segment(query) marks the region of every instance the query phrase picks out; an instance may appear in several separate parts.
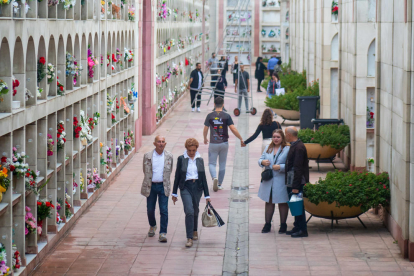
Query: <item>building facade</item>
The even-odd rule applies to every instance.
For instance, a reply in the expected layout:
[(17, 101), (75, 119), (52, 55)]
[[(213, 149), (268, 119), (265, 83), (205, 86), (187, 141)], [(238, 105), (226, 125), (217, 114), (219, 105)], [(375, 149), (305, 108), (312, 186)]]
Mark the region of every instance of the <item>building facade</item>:
[[(411, 172), (414, 168), (411, 156), (414, 151), (414, 144), (412, 139), (414, 110), (412, 101), (414, 94), (411, 83), (412, 75), (412, 29), (413, 2), (401, 0), (365, 0), (361, 1), (349, 0), (330, 1), (316, 0), (290, 0), (290, 55), (293, 69), (299, 71), (306, 70), (308, 81), (319, 79), (321, 99), (321, 118), (342, 118), (351, 128), (351, 144), (343, 152), (344, 162), (353, 170), (370, 170), (374, 172), (389, 171), (391, 186), (391, 207), (382, 211), (383, 218), (400, 247), (404, 255), (414, 262), (414, 179)], [(367, 159), (373, 157), (375, 166), (368, 166)]]

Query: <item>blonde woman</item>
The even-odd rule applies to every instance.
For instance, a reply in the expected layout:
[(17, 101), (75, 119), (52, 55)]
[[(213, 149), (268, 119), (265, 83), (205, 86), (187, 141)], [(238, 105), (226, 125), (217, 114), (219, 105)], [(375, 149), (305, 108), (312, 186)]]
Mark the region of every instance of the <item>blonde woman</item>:
[(238, 57), (239, 56), (235, 56), (233, 64), (232, 63), (231, 68), (233, 76), (233, 84), (235, 84), (236, 78), (237, 80), (239, 66)]
[(258, 162), (259, 166), (268, 169), (272, 169), (273, 173), (273, 178), (267, 181), (262, 181), (258, 193), (258, 197), (265, 201), (265, 224), (262, 230), (262, 233), (268, 233), (271, 229), (271, 223), (275, 209), (275, 204), (278, 204), (280, 219), (280, 223), (279, 234), (286, 233), (287, 227), (286, 223), (289, 209), (287, 203), (289, 199), (286, 185), (285, 184), (285, 165), (287, 156), (289, 151), (289, 147), (287, 144), (283, 130), (279, 129), (273, 131), (272, 142), (267, 146)]
[(172, 195), (172, 199), (174, 204), (178, 199), (177, 191), (180, 187), (180, 193), (184, 207), (185, 217), (185, 223), (187, 239), (186, 247), (191, 247), (193, 244), (193, 240), (198, 240), (198, 224), (199, 204), (203, 191), (206, 201), (206, 205), (210, 200), (209, 191), (206, 178), (204, 162), (203, 159), (197, 150), (199, 146), (199, 142), (193, 138), (186, 139), (185, 146), (186, 150), (183, 155), (178, 157), (174, 183)]

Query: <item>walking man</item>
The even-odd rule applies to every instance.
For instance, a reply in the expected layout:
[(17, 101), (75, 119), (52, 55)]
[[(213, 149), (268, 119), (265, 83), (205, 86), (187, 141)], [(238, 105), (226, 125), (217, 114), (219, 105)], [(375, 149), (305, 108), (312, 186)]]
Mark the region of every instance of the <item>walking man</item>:
[[(225, 70), (221, 71), (221, 69), (220, 68), (217, 72), (217, 74), (220, 74), (220, 77), (218, 77), (215, 89), (214, 90), (214, 99), (221, 97), (224, 99), (225, 90), (227, 87), (227, 81), (225, 75)], [(226, 112), (228, 111), (226, 110), (223, 105), (223, 111)], [(215, 110), (214, 108), (213, 111)]]
[(160, 212), (160, 223), (161, 225), (159, 237), (159, 242), (167, 242), (166, 233), (167, 235), (168, 217), (168, 201), (171, 189), (170, 178), (173, 166), (173, 156), (169, 151), (164, 150), (166, 145), (165, 138), (161, 136), (156, 136), (154, 142), (155, 149), (143, 155), (143, 166), (144, 178), (141, 190), (141, 194), (147, 198), (147, 214), (150, 227), (148, 234), (149, 237), (153, 237), (157, 229), (155, 215), (156, 202), (158, 197)]
[(267, 68), (268, 70), (269, 76), (272, 76), (276, 66), (277, 66), (279, 61), (277, 57), (275, 56), (277, 55), (273, 55), (268, 62)]
[(212, 57), (208, 60), (208, 67), (210, 68), (211, 80), (211, 87), (214, 88), (216, 87), (218, 76), (213, 76), (217, 74), (218, 74), (218, 69), (217, 71), (218, 65), (218, 60), (215, 53), (212, 53)]
[[(286, 139), (290, 144), (290, 148), (287, 157), (285, 167), (285, 182), (288, 187), (288, 194), (296, 194), (303, 193), (303, 188), (305, 184), (309, 182), (309, 162), (306, 148), (303, 143), (298, 137), (298, 130), (294, 127), (289, 127), (285, 129), (285, 135)], [(294, 226), (292, 230), (286, 232), (287, 235), (291, 235), (292, 238), (304, 237), (308, 237), (306, 217), (305, 211), (303, 207), (303, 213), (299, 216), (295, 216)]]
[(201, 71), (201, 65), (200, 63), (196, 63), (196, 69), (194, 69), (191, 73), (188, 88), (190, 90), (192, 111), (193, 112), (195, 111), (195, 107), (196, 105), (194, 101), (197, 95), (197, 112), (200, 112), (201, 96), (201, 94), (196, 95), (198, 92), (202, 87), (203, 83), (203, 79), (204, 77), (202, 72)]
[[(210, 143), (208, 153), (210, 174), (213, 180), (213, 189), (215, 192), (219, 189), (223, 189), (222, 184), (224, 179), (228, 149), (229, 148), (228, 141), (229, 136), (228, 133), (228, 127), (232, 132), (241, 142), (245, 146), (242, 142), (242, 138), (235, 126), (231, 117), (227, 112), (223, 112), (224, 101), (222, 97), (217, 97), (214, 101), (215, 111), (208, 114), (205, 120), (203, 133), (204, 137), (204, 144), (208, 144), (209, 140), (207, 138), (208, 131), (210, 127)], [(218, 180), (216, 170), (217, 158), (219, 158), (219, 169)]]
[(241, 105), (244, 97), (246, 110), (247, 112), (249, 110), (248, 97), (248, 92), (250, 92), (250, 83), (249, 74), (244, 69), (244, 65), (240, 63), (240, 67), (239, 76), (235, 81), (235, 90), (236, 94), (238, 91), (238, 107), (241, 111)]

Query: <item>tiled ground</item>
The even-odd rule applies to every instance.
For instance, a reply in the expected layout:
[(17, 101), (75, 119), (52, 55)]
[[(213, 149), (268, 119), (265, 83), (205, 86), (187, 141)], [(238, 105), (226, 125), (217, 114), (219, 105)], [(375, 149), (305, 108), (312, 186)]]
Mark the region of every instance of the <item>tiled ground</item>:
[[(54, 250), (34, 272), (35, 275), (221, 275), (222, 271), (226, 228), (200, 228), (200, 238), (190, 250), (184, 247), (185, 240), (184, 215), (181, 200), (175, 205), (169, 202), (169, 211), (168, 244), (159, 244), (156, 237), (150, 238), (146, 236), (148, 229), (145, 198), (139, 194), (143, 177), (142, 168), (142, 155), (153, 148), (152, 142), (155, 135), (162, 134), (167, 137), (167, 149), (173, 153), (175, 158), (184, 152), (184, 142), (186, 138), (195, 137), (202, 143), (202, 129), (205, 116), (213, 106), (206, 107), (204, 102), (201, 113), (190, 113), (189, 96), (174, 111), (153, 136), (144, 137), (143, 146), (130, 162), (121, 172), (113, 183), (77, 222), (73, 228)], [(260, 174), (256, 160), (260, 157), (261, 139), (257, 138), (249, 147), (250, 205), (250, 225), (249, 248), (250, 275), (359, 275), (414, 275), (414, 267), (400, 256), (398, 246), (393, 243), (393, 239), (377, 217), (370, 212), (361, 217), (369, 229), (364, 230), (356, 219), (339, 222), (331, 232), (329, 221), (313, 218), (309, 224), (309, 238), (294, 240), (285, 235), (279, 235), (273, 231), (268, 234), (260, 234), (264, 221), (264, 204), (257, 196)], [(228, 215), (228, 203), (236, 139), (232, 136), (230, 146), (224, 190), (212, 194), (212, 203), (225, 220)], [(260, 112), (255, 116), (249, 116), (249, 133), (253, 133), (260, 119), (264, 106), (264, 93), (254, 93), (255, 106)], [(311, 179), (312, 183), (333, 167), (327, 164), (321, 167), (322, 174), (317, 172), (315, 164), (312, 165)], [(207, 161), (207, 146), (201, 144), (199, 151)], [(227, 109), (232, 110), (236, 104), (235, 100), (226, 100)], [(274, 221), (275, 228), (279, 225), (278, 211), (276, 210)], [(289, 218), (290, 226), (293, 219)]]

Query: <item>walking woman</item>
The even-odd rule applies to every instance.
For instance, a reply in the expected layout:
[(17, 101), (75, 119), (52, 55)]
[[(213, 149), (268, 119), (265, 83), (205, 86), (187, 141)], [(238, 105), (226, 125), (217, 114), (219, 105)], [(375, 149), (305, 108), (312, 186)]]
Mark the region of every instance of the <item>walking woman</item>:
[(267, 97), (270, 98), (276, 95), (276, 89), (280, 89), (281, 87), (281, 85), (279, 77), (277, 73), (273, 73), (270, 80), (269, 81), (267, 89)]
[(278, 129), (282, 129), (280, 123), (276, 122), (278, 121), (273, 121), (273, 112), (270, 108), (266, 108), (263, 113), (261, 119), (261, 121), (253, 135), (243, 142), (246, 146), (248, 144), (257, 138), (261, 131), (262, 133), (263, 140), (262, 145), (262, 152), (264, 151), (265, 147), (269, 145), (272, 141), (272, 135), (274, 131)]
[(258, 57), (256, 62), (255, 77), (258, 81), (258, 85), (257, 92), (262, 92), (261, 89), (261, 83), (263, 80), (265, 76), (265, 72), (264, 72), (266, 69), (265, 65), (262, 62), (263, 58), (262, 57)]
[(233, 84), (235, 84), (236, 78), (237, 80), (239, 66), (238, 57), (239, 56), (235, 56), (235, 59), (232, 65), (231, 64), (231, 68), (233, 76)]
[(271, 223), (275, 208), (275, 204), (278, 204), (280, 219), (280, 223), (279, 234), (285, 233), (287, 229), (287, 225), (286, 223), (289, 209), (287, 203), (289, 199), (286, 185), (285, 184), (285, 165), (287, 156), (289, 151), (283, 130), (279, 129), (273, 132), (272, 141), (265, 149), (261, 157), (258, 162), (260, 167), (266, 167), (266, 169), (272, 169), (273, 173), (273, 179), (266, 181), (262, 181), (258, 193), (259, 198), (266, 202), (265, 205), (265, 224), (262, 230), (262, 233), (268, 233), (271, 229)]
[(204, 162), (197, 150), (199, 146), (199, 142), (193, 138), (186, 139), (185, 146), (186, 150), (183, 155), (178, 157), (174, 183), (172, 196), (172, 200), (174, 204), (178, 199), (177, 191), (179, 187), (184, 208), (185, 218), (185, 223), (187, 239), (186, 247), (191, 247), (193, 244), (193, 240), (198, 240), (198, 224), (199, 204), (203, 191), (206, 200), (206, 204), (211, 201), (205, 173), (205, 169)]
[(222, 74), (226, 75), (226, 74), (228, 70), (228, 62), (227, 57), (226, 59), (223, 55), (219, 61), (220, 63), (219, 62), (219, 67), (223, 68), (222, 73)]
[[(222, 97), (224, 100), (225, 89), (227, 88), (227, 84), (226, 75), (224, 70), (224, 68), (222, 72), (219, 68), (218, 73), (218, 74), (222, 74), (221, 75), (217, 80), (216, 86), (214, 90), (214, 100), (218, 97)], [(223, 111), (226, 112), (228, 111), (223, 107)], [(215, 111), (215, 108), (212, 110)]]

